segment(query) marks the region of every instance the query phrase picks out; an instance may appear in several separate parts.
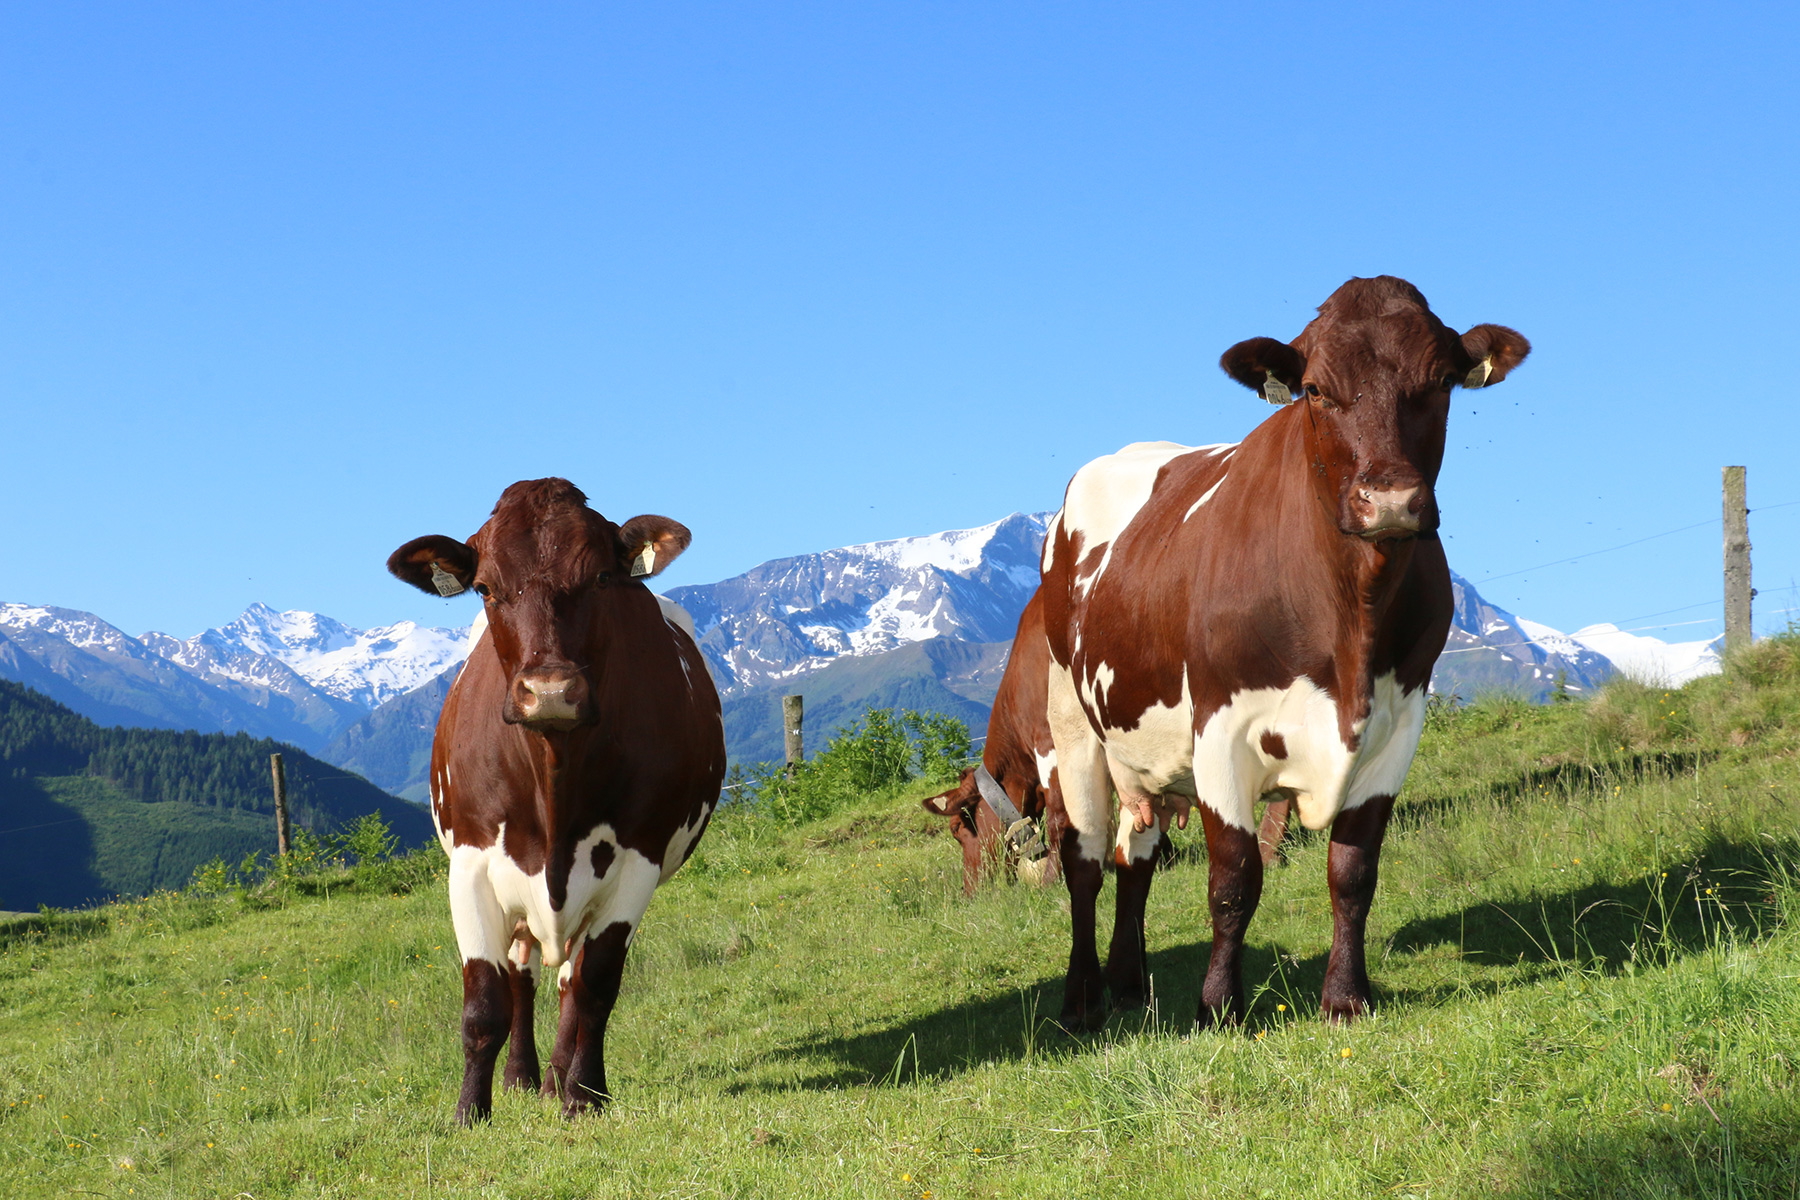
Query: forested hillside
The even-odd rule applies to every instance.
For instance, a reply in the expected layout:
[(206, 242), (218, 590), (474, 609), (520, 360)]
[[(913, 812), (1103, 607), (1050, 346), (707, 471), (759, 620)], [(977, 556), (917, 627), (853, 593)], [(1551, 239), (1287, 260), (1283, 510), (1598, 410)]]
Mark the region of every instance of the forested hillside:
[(43, 903), (68, 907), (116, 894), (136, 894), (184, 884), (196, 866), (219, 854), (231, 859), (274, 847), (273, 801), (269, 769), (270, 753), (284, 753), (290, 813), (295, 826), (323, 833), (369, 812), (380, 811), (406, 846), (417, 845), (432, 835), (429, 816), (421, 807), (390, 796), (363, 779), (268, 739), (252, 739), (249, 735), (105, 728), (21, 684), (0, 680), (0, 834), (0, 909), (27, 909)]

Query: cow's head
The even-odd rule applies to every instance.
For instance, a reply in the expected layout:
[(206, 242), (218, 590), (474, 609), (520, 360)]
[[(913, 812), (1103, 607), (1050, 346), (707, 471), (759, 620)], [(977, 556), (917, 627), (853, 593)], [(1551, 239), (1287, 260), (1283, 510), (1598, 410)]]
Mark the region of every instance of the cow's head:
[(393, 575), (427, 592), (449, 596), (472, 590), (485, 604), (489, 638), (510, 681), (501, 714), (505, 721), (541, 731), (567, 729), (593, 721), (590, 671), (601, 648), (600, 611), (619, 587), (641, 587), (640, 580), (657, 575), (687, 547), (692, 537), (683, 525), (662, 516), (639, 515), (619, 527), (588, 507), (583, 493), (566, 480), (554, 478), (515, 483), (504, 492), (487, 522), (466, 543), (437, 534), (412, 540), (395, 551), (386, 564)]
[(1435, 532), (1440, 521), (1433, 488), (1442, 462), (1451, 388), (1490, 386), (1503, 380), (1529, 353), (1529, 343), (1518, 333), (1500, 325), (1480, 324), (1459, 336), (1442, 324), (1416, 289), (1401, 279), (1384, 277), (1350, 279), (1319, 307), (1319, 314), (1291, 344), (1261, 336), (1234, 345), (1220, 359), (1225, 373), (1274, 402), (1304, 404), (1316, 486), (1334, 509), (1341, 532), (1373, 542)]

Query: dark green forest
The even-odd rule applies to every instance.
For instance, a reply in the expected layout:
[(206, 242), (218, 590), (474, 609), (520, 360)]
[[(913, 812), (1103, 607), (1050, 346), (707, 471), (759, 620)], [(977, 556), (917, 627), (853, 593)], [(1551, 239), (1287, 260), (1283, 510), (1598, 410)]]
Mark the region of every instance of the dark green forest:
[(275, 842), (269, 755), (283, 753), (291, 820), (296, 827), (324, 834), (377, 810), (408, 848), (433, 836), (425, 808), (389, 795), (363, 779), (273, 740), (230, 734), (102, 727), (27, 687), (0, 679), (0, 909), (21, 910), (47, 904), (68, 906), (186, 884), (195, 867), (219, 854), (234, 860), (254, 850), (273, 851)]

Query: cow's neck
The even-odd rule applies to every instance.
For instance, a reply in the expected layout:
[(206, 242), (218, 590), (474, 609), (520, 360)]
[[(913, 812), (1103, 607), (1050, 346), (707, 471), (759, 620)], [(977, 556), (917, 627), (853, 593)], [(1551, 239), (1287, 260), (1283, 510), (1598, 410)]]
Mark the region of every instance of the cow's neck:
[(1310, 421), (1296, 420), (1288, 447), (1291, 465), (1304, 465), (1302, 470), (1285, 470), (1280, 473), (1301, 494), (1289, 497), (1290, 512), (1303, 513), (1304, 541), (1310, 552), (1296, 557), (1322, 574), (1309, 578), (1288, 571), (1280, 574), (1288, 604), (1299, 611), (1322, 595), (1331, 598), (1327, 614), (1314, 628), (1330, 645), (1317, 647), (1329, 655), (1335, 677), (1332, 690), (1338, 699), (1341, 732), (1347, 744), (1354, 745), (1353, 725), (1369, 716), (1374, 678), (1395, 665), (1376, 661), (1380, 636), (1407, 580), (1417, 542), (1414, 538), (1372, 542), (1342, 532), (1338, 524), (1338, 498), (1328, 473), (1321, 473)]

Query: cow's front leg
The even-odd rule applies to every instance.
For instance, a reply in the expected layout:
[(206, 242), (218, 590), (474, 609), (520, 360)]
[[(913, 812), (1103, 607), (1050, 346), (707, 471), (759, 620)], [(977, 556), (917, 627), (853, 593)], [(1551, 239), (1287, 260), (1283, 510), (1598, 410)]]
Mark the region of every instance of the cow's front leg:
[(1104, 982), (1097, 953), (1096, 930), (1097, 898), (1103, 884), (1103, 863), (1097, 855), (1084, 852), (1085, 837), (1073, 836), (1064, 838), (1060, 850), (1060, 861), (1070, 900), (1071, 942), (1060, 1022), (1067, 1029), (1092, 1029), (1103, 1024), (1106, 1016)]
[(1147, 900), (1164, 836), (1156, 822), (1139, 831), (1122, 815), (1114, 852), (1116, 903), (1114, 928), (1104, 975), (1114, 1008), (1138, 1008), (1148, 1003), (1149, 981), (1145, 927)]
[(1254, 831), (1226, 823), (1209, 805), (1199, 806), (1209, 859), (1208, 899), (1212, 922), (1212, 945), (1196, 1022), (1201, 1029), (1214, 1024), (1240, 1024), (1247, 1014), (1242, 977), (1242, 950), (1247, 927), (1259, 903), (1263, 884), (1263, 865)]
[(485, 1119), (491, 1114), (493, 1073), (499, 1052), (507, 1037), (511, 1017), (512, 992), (501, 967), (486, 959), (471, 959), (463, 965), (464, 1001), (462, 1019), (462, 1037), (465, 1054), (465, 1071), (456, 1112), (457, 1120), (466, 1125)]
[(507, 955), (513, 928), (495, 897), (480, 854), (459, 846), (453, 848), (448, 882), (454, 928), (462, 961), (464, 999), (461, 1028), (465, 1059), (465, 1071), (456, 1111), (457, 1120), (464, 1125), (485, 1119), (491, 1114), (493, 1074), (498, 1055), (508, 1036), (513, 1014), (513, 991), (507, 975), (510, 967)]
[(615, 921), (584, 941), (577, 954), (571, 976), (568, 1005), (574, 1016), (574, 1037), (564, 1085), (563, 1112), (568, 1117), (603, 1106), (612, 1098), (605, 1075), (604, 1044), (606, 1027), (619, 992), (624, 964), (633, 926), (626, 921)]
[(508, 1041), (508, 1055), (503, 1077), (504, 1086), (536, 1091), (541, 1087), (541, 1074), (534, 1025), (536, 981), (541, 963), (539, 947), (521, 922), (515, 932), (509, 956), (508, 970), (512, 1012), (511, 1029)]
[(1059, 857), (1070, 900), (1071, 942), (1060, 1022), (1066, 1029), (1096, 1028), (1105, 1022), (1105, 991), (1095, 941), (1095, 904), (1103, 879), (1104, 857), (1111, 848), (1110, 822), (1112, 793), (1104, 747), (1089, 724), (1068, 671), (1052, 661), (1048, 681), (1048, 718), (1054, 741), (1057, 766), (1054, 773), (1066, 828), (1060, 840)]
[(1322, 1013), (1327, 1020), (1349, 1023), (1372, 1006), (1373, 997), (1365, 960), (1366, 923), (1377, 881), (1380, 851), (1394, 803), (1393, 796), (1377, 796), (1339, 814), (1333, 824), (1329, 848), (1328, 871), (1334, 919), (1333, 939), (1322, 994)]

